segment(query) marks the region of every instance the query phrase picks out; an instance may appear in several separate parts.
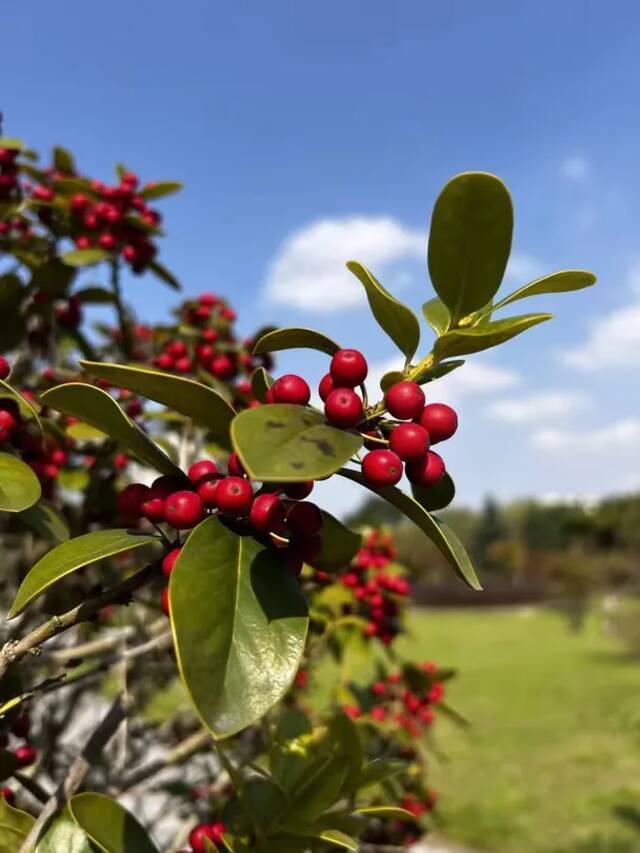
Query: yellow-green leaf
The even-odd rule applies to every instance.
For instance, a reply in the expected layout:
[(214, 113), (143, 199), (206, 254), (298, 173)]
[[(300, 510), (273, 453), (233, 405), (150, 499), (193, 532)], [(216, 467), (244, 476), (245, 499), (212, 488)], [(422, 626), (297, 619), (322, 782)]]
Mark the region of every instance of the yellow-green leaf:
[(532, 296), (553, 293), (568, 292), (586, 288), (596, 283), (596, 276), (590, 272), (582, 270), (564, 270), (543, 276), (523, 286), (489, 307), (489, 313), (493, 313), (504, 306), (520, 299)]
[(41, 495), (41, 488), (39, 480), (31, 468), (19, 458), (11, 454), (2, 452), (0, 456), (0, 510), (11, 512), (20, 512), (27, 509), (38, 501)]
[(473, 327), (456, 329), (448, 332), (436, 340), (433, 351), (438, 360), (450, 357), (475, 353), (501, 344), (529, 329), (551, 318), (552, 314), (527, 314), (495, 321), (485, 322)]
[(339, 345), (325, 335), (312, 329), (296, 327), (278, 329), (270, 331), (258, 338), (254, 344), (253, 353), (260, 354), (298, 348), (306, 348), (318, 350), (331, 356), (340, 349)]
[(146, 832), (133, 815), (117, 802), (106, 795), (89, 792), (74, 795), (69, 802), (69, 810), (77, 824), (104, 853), (157, 853), (157, 849)]

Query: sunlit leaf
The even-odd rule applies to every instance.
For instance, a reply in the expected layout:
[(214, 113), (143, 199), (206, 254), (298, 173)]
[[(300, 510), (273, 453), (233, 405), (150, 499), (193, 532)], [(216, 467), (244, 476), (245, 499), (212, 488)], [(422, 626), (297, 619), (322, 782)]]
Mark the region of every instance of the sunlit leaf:
[(596, 276), (590, 272), (582, 270), (564, 270), (543, 276), (523, 286), (490, 307), (492, 313), (508, 304), (523, 298), (538, 295), (573, 291), (586, 288), (596, 283)]
[(308, 348), (323, 352), (331, 356), (340, 349), (339, 345), (325, 335), (312, 329), (296, 327), (273, 330), (259, 337), (254, 343), (253, 352), (257, 354), (266, 353), (298, 348)]
[(475, 353), (501, 344), (529, 329), (551, 318), (552, 314), (531, 314), (512, 317), (501, 320), (485, 322), (473, 327), (453, 330), (447, 333), (436, 340), (433, 352), (438, 359)]
[(8, 453), (0, 453), (0, 510), (11, 512), (20, 512), (30, 507), (39, 500), (41, 493), (40, 482), (32, 469), (18, 457)]
[(69, 809), (77, 824), (104, 853), (157, 853), (157, 849), (146, 832), (133, 815), (121, 806), (118, 802), (103, 794), (87, 792), (74, 795), (69, 802)]
[(62, 261), (70, 266), (79, 267), (91, 265), (111, 259), (112, 255), (108, 252), (97, 248), (91, 248), (87, 249), (81, 249), (71, 250), (62, 255)]
[(424, 303), (422, 307), (423, 315), (437, 336), (444, 334), (449, 327), (451, 318), (447, 306), (437, 297), (434, 298)]
[(174, 194), (182, 189), (182, 183), (175, 181), (160, 181), (146, 184), (138, 193), (145, 201), (154, 200)]

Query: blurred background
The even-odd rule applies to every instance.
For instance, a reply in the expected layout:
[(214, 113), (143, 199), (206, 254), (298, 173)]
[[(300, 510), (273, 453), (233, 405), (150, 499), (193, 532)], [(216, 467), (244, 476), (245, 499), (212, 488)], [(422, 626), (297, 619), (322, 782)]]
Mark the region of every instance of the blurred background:
[[(190, 294), (213, 289), (232, 299), (247, 333), (263, 322), (313, 326), (366, 353), (374, 378), (395, 366), (394, 355), (377, 333), (357, 281), (343, 267), (349, 257), (362, 261), (397, 295), (416, 309), (431, 295), (424, 260), (429, 215), (436, 193), (451, 174), (468, 169), (492, 170), (511, 187), (516, 210), (516, 235), (506, 283), (511, 287), (560, 268), (593, 269), (600, 284), (582, 293), (542, 299), (540, 309), (555, 311), (556, 320), (486, 356), (474, 356), (429, 395), (457, 407), (462, 427), (447, 447), (446, 463), (457, 484), (457, 499), (447, 515), (473, 554), (486, 590), (480, 597), (451, 580), (422, 536), (355, 489), (327, 483), (324, 498), (346, 519), (393, 525), (403, 559), (422, 579), (409, 647), (460, 667), (454, 701), (472, 723), (466, 735), (441, 733), (442, 754), (432, 770), (442, 795), (443, 837), (474, 851), (640, 851), (640, 393), (640, 308), (639, 7), (632, 2), (414, 2), (235, 3), (187, 2), (175, 4), (113, 0), (100, 6), (69, 0), (63, 4), (11, 4), (2, 9), (1, 98), (5, 132), (43, 150), (58, 142), (74, 149), (83, 170), (108, 177), (114, 152), (126, 152), (128, 167), (185, 182), (185, 190), (164, 205), (169, 237), (163, 254)], [(141, 320), (159, 320), (173, 297), (150, 279), (136, 279), (127, 290)], [(318, 379), (327, 368), (321, 354), (281, 356), (279, 370), (296, 369)]]

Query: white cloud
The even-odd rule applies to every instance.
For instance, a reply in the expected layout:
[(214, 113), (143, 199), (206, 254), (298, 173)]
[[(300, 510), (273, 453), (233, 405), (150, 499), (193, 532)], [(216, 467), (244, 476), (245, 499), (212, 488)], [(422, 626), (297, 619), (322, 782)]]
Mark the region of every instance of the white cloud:
[(503, 399), (490, 404), (487, 410), (488, 414), (495, 419), (514, 424), (531, 424), (553, 420), (562, 419), (588, 409), (592, 403), (591, 399), (584, 393), (571, 391), (557, 391), (555, 392), (540, 393), (514, 399)]
[(505, 273), (505, 280), (513, 282), (517, 284), (524, 284), (543, 275), (545, 271), (542, 263), (530, 254), (515, 252), (510, 256)]
[(603, 456), (605, 452), (610, 456), (614, 451), (617, 455), (631, 451), (640, 457), (640, 418), (626, 418), (603, 426), (588, 430), (560, 429), (549, 428), (537, 431), (532, 438), (534, 445), (541, 450), (560, 453), (581, 454), (592, 451), (599, 454), (584, 460), (589, 464), (594, 464), (598, 457), (605, 466), (610, 462)]
[(584, 344), (564, 352), (563, 357), (566, 363), (571, 366), (586, 370), (594, 370), (616, 366), (637, 368), (640, 358), (640, 303), (631, 305), (617, 309), (605, 315), (594, 324)]
[(363, 300), (363, 290), (357, 279), (344, 267), (348, 259), (358, 259), (378, 273), (384, 268), (402, 261), (423, 258), (425, 253), (425, 234), (406, 227), (392, 218), (356, 216), (343, 219), (327, 219), (319, 220), (291, 234), (282, 244), (269, 266), (265, 287), (267, 300), (313, 311), (326, 313), (340, 310), (357, 304)]
[(591, 176), (592, 168), (590, 161), (582, 155), (578, 154), (573, 154), (564, 158), (560, 165), (560, 171), (562, 176), (568, 180), (582, 185)]

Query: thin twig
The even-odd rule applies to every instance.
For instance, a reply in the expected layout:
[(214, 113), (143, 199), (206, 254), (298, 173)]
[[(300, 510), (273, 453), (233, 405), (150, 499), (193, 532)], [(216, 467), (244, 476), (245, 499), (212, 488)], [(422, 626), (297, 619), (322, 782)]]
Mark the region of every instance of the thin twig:
[(19, 783), (26, 790), (37, 800), (43, 804), (47, 802), (52, 795), (39, 783), (34, 779), (26, 775), (19, 771), (14, 771), (13, 776)]
[(182, 741), (178, 745), (163, 756), (131, 772), (118, 787), (117, 793), (121, 793), (145, 781), (167, 767), (176, 765), (181, 763), (210, 744), (212, 740), (211, 734), (204, 729), (191, 735)]

